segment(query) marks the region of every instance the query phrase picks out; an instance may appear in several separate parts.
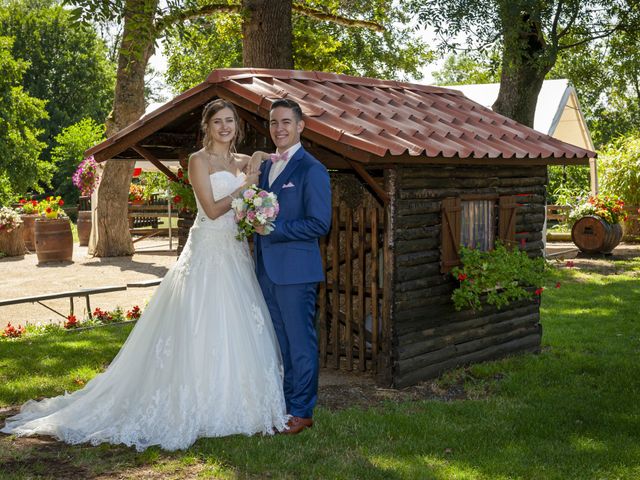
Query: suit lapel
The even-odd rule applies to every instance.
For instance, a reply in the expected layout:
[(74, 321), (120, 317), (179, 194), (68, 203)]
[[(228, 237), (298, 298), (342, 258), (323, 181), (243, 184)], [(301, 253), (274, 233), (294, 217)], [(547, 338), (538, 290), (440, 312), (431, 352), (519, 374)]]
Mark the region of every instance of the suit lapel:
[[(286, 167), (274, 181), (270, 189), (270, 190), (278, 195), (281, 189), (284, 184), (299, 165), (305, 153), (304, 147), (300, 147), (289, 161)], [(267, 184), (268, 186), (268, 179)]]
[(272, 161), (268, 160), (264, 162), (263, 161), (263, 165), (261, 174), (259, 178), (259, 188), (263, 189), (264, 190), (269, 190), (268, 180), (269, 178), (269, 173), (272, 166)]

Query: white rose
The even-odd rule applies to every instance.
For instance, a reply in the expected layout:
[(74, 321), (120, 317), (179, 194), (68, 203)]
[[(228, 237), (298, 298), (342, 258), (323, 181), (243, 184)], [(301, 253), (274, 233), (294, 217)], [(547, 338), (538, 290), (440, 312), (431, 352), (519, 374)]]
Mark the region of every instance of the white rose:
[(232, 200), (231, 207), (236, 211), (240, 211), (244, 209), (244, 202), (242, 198), (236, 198)]
[(253, 203), (255, 207), (259, 207), (262, 206), (263, 202), (263, 199), (260, 197), (256, 197), (253, 199)]

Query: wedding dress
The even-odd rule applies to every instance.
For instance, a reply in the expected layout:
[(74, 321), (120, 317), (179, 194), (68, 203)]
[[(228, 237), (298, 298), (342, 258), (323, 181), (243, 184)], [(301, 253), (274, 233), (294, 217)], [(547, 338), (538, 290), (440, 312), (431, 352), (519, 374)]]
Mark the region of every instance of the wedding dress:
[[(246, 242), (235, 239), (237, 231), (232, 210), (214, 220), (207, 218), (201, 206), (183, 251), (154, 294), (142, 316), (108, 369), (94, 378), (82, 390), (37, 402), (31, 401), (24, 404), (19, 414), (7, 420), (2, 432), (18, 435), (50, 435), (71, 444), (89, 442), (95, 445), (104, 442), (134, 446), (140, 451), (157, 444), (166, 450), (187, 449), (197, 438), (260, 433), (269, 434), (285, 428), (287, 418), (282, 386), (282, 373), (279, 349), (269, 314), (254, 272), (253, 262)], [(210, 179), (216, 201), (224, 197), (241, 185), (244, 179), (226, 171), (212, 173)]]

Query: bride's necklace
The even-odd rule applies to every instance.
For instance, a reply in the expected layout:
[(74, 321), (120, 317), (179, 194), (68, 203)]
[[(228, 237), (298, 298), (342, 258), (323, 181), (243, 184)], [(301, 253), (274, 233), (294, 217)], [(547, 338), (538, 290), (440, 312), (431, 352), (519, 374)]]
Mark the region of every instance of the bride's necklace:
[(234, 160), (233, 154), (229, 151), (226, 152), (226, 154), (221, 154), (213, 152), (207, 151), (208, 154), (213, 161), (214, 162), (210, 162), (215, 170), (220, 169), (228, 171), (230, 167)]

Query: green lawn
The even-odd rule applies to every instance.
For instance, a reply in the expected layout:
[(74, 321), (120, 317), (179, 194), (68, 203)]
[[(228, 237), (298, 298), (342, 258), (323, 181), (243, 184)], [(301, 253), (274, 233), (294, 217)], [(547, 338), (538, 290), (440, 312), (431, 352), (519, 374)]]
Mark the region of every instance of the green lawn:
[[(69, 478), (87, 478), (98, 474), (127, 478), (161, 478), (412, 479), (622, 479), (637, 480), (640, 476), (640, 380), (638, 362), (640, 351), (640, 322), (637, 316), (640, 296), (640, 260), (619, 262), (617, 272), (608, 275), (563, 269), (556, 274), (562, 286), (545, 290), (542, 303), (543, 351), (538, 355), (529, 355), (478, 365), (444, 375), (439, 381), (444, 385), (464, 379), (469, 399), (449, 402), (433, 401), (390, 403), (367, 410), (354, 408), (335, 412), (320, 408), (316, 414), (317, 426), (298, 436), (202, 439), (186, 452), (168, 453), (153, 448), (141, 454), (121, 447), (70, 447), (54, 444), (55, 448), (21, 443), (6, 436), (0, 436), (0, 478), (58, 478), (51, 472), (57, 468)], [(131, 327), (125, 326), (0, 343), (0, 405), (11, 406), (33, 397), (56, 394), (79, 387), (113, 357)]]

